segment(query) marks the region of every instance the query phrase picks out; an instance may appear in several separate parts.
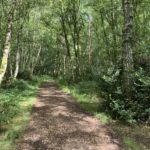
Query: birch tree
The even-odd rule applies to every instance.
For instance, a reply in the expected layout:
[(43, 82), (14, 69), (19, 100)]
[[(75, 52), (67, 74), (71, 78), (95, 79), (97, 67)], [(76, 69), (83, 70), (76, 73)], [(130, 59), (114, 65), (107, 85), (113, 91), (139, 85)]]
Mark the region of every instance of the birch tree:
[(7, 23), (7, 29), (5, 38), (5, 42), (4, 47), (2, 61), (0, 67), (0, 85), (2, 82), (7, 69), (8, 61), (8, 57), (10, 52), (11, 44), (11, 39), (12, 33), (13, 27), (12, 29), (13, 23), (13, 18), (17, 3), (17, 1), (16, 0), (12, 0), (11, 8), (10, 9), (8, 14)]

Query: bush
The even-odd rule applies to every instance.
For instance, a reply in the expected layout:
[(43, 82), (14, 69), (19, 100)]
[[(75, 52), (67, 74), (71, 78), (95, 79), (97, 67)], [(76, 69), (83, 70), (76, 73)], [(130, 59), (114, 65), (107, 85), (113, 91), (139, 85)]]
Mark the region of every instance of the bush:
[(31, 80), (32, 80), (32, 76), (30, 71), (26, 70), (27, 71), (20, 72), (18, 75), (18, 79)]
[(137, 114), (137, 118), (138, 120), (147, 121), (150, 117), (150, 111), (148, 111), (150, 108), (150, 78), (148, 75), (147, 77), (147, 72), (143, 71), (143, 69), (141, 68), (134, 74), (135, 80), (135, 97), (136, 105), (133, 105), (137, 107), (133, 108), (136, 110)]
[(114, 71), (111, 73), (109, 73), (99, 80), (99, 85), (102, 92), (103, 90), (103, 95), (107, 100), (104, 105), (105, 109), (110, 113), (110, 115), (114, 117), (130, 123), (132, 123), (136, 121), (142, 121), (146, 122), (149, 121), (150, 117), (150, 93), (150, 79), (145, 72), (141, 69), (140, 69), (133, 74), (134, 82), (134, 96), (132, 100), (130, 102), (125, 99), (121, 89), (120, 74), (116, 72), (118, 72), (119, 71)]
[(0, 121), (1, 125), (3, 123), (9, 123), (12, 119), (15, 116), (20, 112), (19, 110), (19, 106), (20, 92), (24, 91), (28, 89), (29, 89), (29, 85), (27, 81), (21, 80), (11, 80), (11, 82), (7, 82), (7, 84), (3, 85), (1, 89), (0, 90)]
[(28, 83), (27, 81), (23, 80), (12, 80), (11, 82), (7, 82), (7, 84), (3, 85), (2, 88), (5, 89), (11, 89), (24, 90), (29, 88)]
[[(12, 118), (18, 113), (19, 108), (18, 104), (16, 100), (16, 99), (17, 98), (10, 93), (6, 93), (5, 91), (6, 94), (0, 97), (0, 124), (5, 123), (9, 123)], [(0, 91), (3, 92), (4, 94), (4, 91)]]
[(125, 101), (121, 100), (117, 99), (119, 100), (115, 100), (110, 97), (109, 106), (110, 111), (113, 116), (114, 117), (121, 120), (129, 123), (133, 123), (136, 122), (135, 118), (136, 114), (131, 108), (127, 108), (126, 105)]

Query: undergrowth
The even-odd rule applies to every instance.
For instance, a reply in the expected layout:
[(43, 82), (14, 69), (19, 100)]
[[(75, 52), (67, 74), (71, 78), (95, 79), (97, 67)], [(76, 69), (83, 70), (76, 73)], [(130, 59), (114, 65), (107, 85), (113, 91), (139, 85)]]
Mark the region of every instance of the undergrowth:
[(25, 126), (28, 122), (30, 117), (30, 113), (33, 105), (36, 99), (36, 95), (38, 88), (38, 87), (42, 82), (50, 80), (50, 78), (46, 76), (41, 76), (43, 77), (33, 77), (32, 80), (28, 81), (22, 80), (17, 80), (9, 82), (0, 88), (0, 149), (3, 150), (12, 150), (15, 148), (15, 144), (17, 140), (21, 137)]
[(125, 122), (121, 122), (118, 120), (114, 120), (111, 116), (105, 109), (105, 103), (107, 103), (105, 99), (101, 98), (101, 91), (99, 91), (99, 86), (96, 82), (92, 81), (84, 82), (80, 82), (77, 84), (68, 84), (65, 81), (61, 80), (62, 81), (58, 81), (59, 86), (66, 92), (72, 95), (76, 100), (83, 108), (86, 111), (92, 114), (97, 117), (105, 124), (106, 124), (112, 128), (118, 135), (122, 140), (124, 145), (124, 148), (125, 146), (127, 150), (146, 150), (150, 149), (150, 145), (147, 139), (150, 139), (150, 128), (146, 126), (142, 125), (142, 128), (141, 126), (136, 124), (132, 125), (126, 124)]
[(71, 94), (84, 109), (88, 112), (101, 118), (101, 121), (105, 123), (109, 123), (111, 119), (109, 115), (105, 113), (101, 105), (103, 105), (104, 101), (105, 100), (99, 97), (99, 92), (97, 91), (98, 87), (98, 84), (97, 86), (96, 82), (89, 81), (87, 82), (81, 82), (77, 84), (71, 85), (63, 84), (61, 83), (60, 85), (63, 90), (64, 91)]

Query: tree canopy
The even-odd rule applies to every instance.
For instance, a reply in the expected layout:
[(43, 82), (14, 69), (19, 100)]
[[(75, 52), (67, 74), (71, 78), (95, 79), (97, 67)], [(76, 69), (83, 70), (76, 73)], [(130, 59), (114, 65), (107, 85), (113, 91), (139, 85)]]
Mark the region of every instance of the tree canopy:
[(1, 0), (0, 3), (0, 73), (0, 83), (6, 84), (12, 80), (19, 79), (30, 79), (35, 75), (48, 75), (68, 82), (69, 83), (77, 83), (81, 81), (96, 81), (99, 87), (99, 91), (103, 91), (106, 102), (106, 109), (109, 110), (114, 117), (129, 121), (139, 120), (148, 122), (150, 113), (150, 42), (150, 12), (149, 10), (150, 4), (148, 0), (109, 0), (111, 1), (103, 0), (43, 0)]

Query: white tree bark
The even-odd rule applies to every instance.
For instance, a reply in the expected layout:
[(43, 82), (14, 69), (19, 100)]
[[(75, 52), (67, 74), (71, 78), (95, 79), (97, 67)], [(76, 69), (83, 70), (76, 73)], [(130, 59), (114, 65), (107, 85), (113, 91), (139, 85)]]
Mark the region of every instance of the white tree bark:
[(5, 75), (7, 69), (8, 61), (8, 57), (10, 52), (11, 44), (12, 27), (13, 23), (13, 17), (16, 5), (16, 0), (13, 0), (11, 9), (8, 15), (8, 18), (7, 29), (5, 43), (4, 48), (2, 60), (0, 67), (0, 84), (1, 84)]
[(16, 79), (18, 75), (19, 69), (20, 56), (19, 49), (18, 49), (16, 57), (16, 63), (14, 75), (14, 79)]

